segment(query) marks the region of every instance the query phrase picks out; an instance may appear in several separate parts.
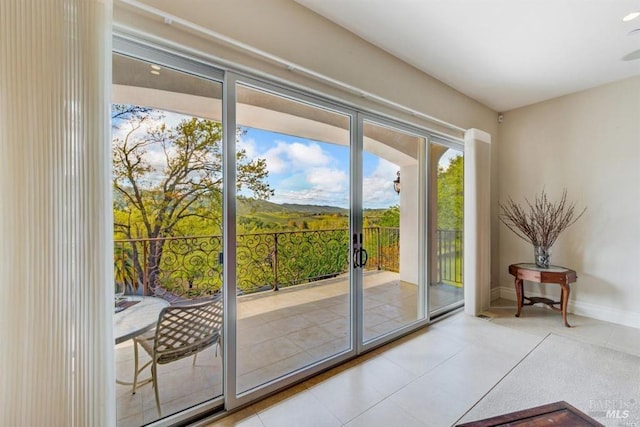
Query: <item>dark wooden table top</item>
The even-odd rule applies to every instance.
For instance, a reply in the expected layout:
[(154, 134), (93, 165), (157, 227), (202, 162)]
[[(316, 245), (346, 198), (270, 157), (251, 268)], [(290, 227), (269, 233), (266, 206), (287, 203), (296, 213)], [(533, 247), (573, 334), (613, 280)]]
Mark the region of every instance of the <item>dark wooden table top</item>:
[(500, 426), (539, 427), (551, 426), (560, 427), (594, 427), (592, 426), (604, 427), (603, 425), (580, 411), (571, 405), (564, 401), (553, 403), (497, 416), (481, 420), (457, 425), (457, 427), (496, 427)]
[(509, 273), (518, 279), (541, 283), (549, 283), (566, 284), (576, 282), (577, 278), (577, 273), (573, 270), (565, 267), (557, 266), (550, 266), (546, 269), (537, 267), (535, 264), (525, 263), (521, 263), (519, 264), (513, 264), (509, 266)]

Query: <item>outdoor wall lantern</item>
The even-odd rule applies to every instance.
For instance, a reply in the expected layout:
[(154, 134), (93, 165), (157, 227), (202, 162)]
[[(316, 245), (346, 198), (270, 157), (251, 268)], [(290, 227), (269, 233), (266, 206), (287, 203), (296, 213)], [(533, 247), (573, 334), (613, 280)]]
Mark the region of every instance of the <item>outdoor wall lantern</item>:
[(393, 182), (394, 189), (397, 194), (400, 194), (401, 187), (400, 184), (400, 171), (397, 172), (397, 177)]

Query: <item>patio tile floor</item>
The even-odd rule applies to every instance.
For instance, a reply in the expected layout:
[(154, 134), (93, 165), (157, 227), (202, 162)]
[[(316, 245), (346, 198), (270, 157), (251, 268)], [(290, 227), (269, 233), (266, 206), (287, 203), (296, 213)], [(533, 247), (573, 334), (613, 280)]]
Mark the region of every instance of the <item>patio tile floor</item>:
[[(244, 391), (344, 350), (348, 347), (348, 316), (349, 310), (348, 277), (344, 276), (271, 292), (238, 297), (238, 389)], [(159, 366), (158, 380), (163, 415), (167, 415), (222, 394), (222, 359), (220, 353), (216, 358), (214, 347), (198, 354), (195, 366), (190, 358)], [(381, 271), (367, 272), (364, 291), (365, 339), (373, 338), (416, 320), (417, 312), (417, 287), (400, 281), (397, 273)], [(148, 384), (142, 387), (132, 396), (130, 386), (116, 385), (118, 427), (138, 426), (158, 419), (152, 387)], [(130, 379), (133, 372), (133, 341), (128, 341), (116, 346), (116, 366), (117, 378)], [(447, 285), (430, 288), (432, 307), (450, 303), (457, 295), (461, 295), (461, 289), (450, 290)], [(146, 353), (141, 352), (142, 361), (148, 360)]]

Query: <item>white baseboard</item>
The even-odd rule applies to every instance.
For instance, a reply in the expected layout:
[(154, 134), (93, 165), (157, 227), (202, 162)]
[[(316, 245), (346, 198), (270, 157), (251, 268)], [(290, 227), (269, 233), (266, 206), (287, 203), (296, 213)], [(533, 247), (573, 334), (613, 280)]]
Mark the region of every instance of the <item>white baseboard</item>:
[[(574, 314), (637, 328), (640, 328), (640, 313), (617, 309), (579, 301), (569, 300), (568, 312)], [(516, 301), (516, 295), (514, 286), (501, 286), (503, 287), (493, 288), (491, 293), (493, 301), (494, 291), (497, 290), (500, 298)], [(526, 295), (539, 297), (544, 295), (533, 292), (526, 291)]]
[(501, 294), (501, 288), (499, 287), (495, 287), (491, 289), (490, 300), (493, 301), (494, 301), (500, 298)]

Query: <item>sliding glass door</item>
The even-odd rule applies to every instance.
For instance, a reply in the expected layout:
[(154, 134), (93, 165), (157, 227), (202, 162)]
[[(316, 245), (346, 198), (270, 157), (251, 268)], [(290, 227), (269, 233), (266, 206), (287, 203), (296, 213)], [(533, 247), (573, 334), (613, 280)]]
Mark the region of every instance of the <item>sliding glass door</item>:
[(363, 245), (367, 255), (366, 263), (362, 262), (363, 286), (362, 300), (363, 314), (363, 341), (367, 342), (395, 331), (424, 318), (424, 296), (421, 280), (424, 263), (419, 262), (424, 253), (423, 224), (424, 212), (424, 163), (421, 159), (424, 154), (425, 138), (413, 135), (400, 129), (365, 120), (363, 124), (362, 179), (362, 227)]
[[(112, 148), (113, 174), (114, 259), (116, 300), (114, 310), (117, 409), (118, 425), (143, 425), (221, 396), (223, 392), (223, 354), (217, 337), (221, 331), (222, 311), (221, 291), (223, 282), (222, 267), (218, 256), (222, 250), (222, 86), (220, 82), (179, 71), (160, 63), (145, 61), (115, 54), (113, 60)], [(218, 305), (210, 310), (178, 309), (166, 314), (161, 309), (171, 306), (184, 308), (213, 301)]]
[[(330, 101), (138, 46), (128, 47), (146, 60), (115, 54), (113, 64), (114, 267), (118, 297), (115, 307), (118, 425), (141, 425), (164, 418), (167, 424), (183, 421), (195, 413), (240, 407), (419, 327), (431, 317), (462, 304), (462, 153), (457, 145), (431, 141), (428, 132)], [(162, 350), (155, 339), (166, 313), (213, 302), (216, 335), (188, 356), (144, 368), (134, 391), (134, 373)], [(191, 329), (184, 341), (192, 344), (201, 320), (191, 315), (174, 319), (172, 330)]]
[(288, 96), (277, 94), (239, 83), (236, 87), (236, 290), (236, 385), (238, 393), (243, 393), (316, 364), (351, 348), (351, 289), (349, 269), (350, 227), (349, 195), (350, 169), (350, 116)]
[(430, 145), (430, 181), (429, 214), (431, 254), (430, 260), (431, 266), (429, 277), (429, 309), (432, 317), (462, 305), (464, 300), (463, 267), (463, 258), (464, 254), (463, 239), (464, 179), (463, 180), (464, 162), (463, 152), (459, 149), (434, 143)]

